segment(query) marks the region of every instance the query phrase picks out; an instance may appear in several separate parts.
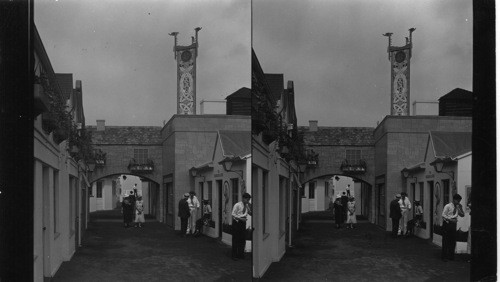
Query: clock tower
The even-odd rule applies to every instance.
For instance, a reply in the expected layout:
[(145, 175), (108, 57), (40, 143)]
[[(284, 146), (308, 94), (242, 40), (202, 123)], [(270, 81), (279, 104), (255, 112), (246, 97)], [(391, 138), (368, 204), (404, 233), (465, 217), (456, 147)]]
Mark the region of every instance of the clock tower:
[(410, 99), (410, 63), (412, 47), (412, 33), (417, 29), (413, 28), (409, 28), (409, 38), (406, 36), (406, 43), (403, 47), (391, 46), (391, 39), (392, 33), (387, 33), (383, 35), (388, 37), (389, 43), (387, 50), (389, 59), (391, 66), (391, 115), (410, 115), (410, 109), (409, 105)]
[(175, 43), (173, 48), (174, 54), (177, 64), (177, 114), (185, 114), (196, 115), (196, 61), (198, 50), (198, 33), (201, 27), (197, 27), (195, 30), (195, 37), (192, 37), (191, 45), (187, 46), (183, 46), (177, 45), (177, 38), (178, 32), (173, 32), (168, 35), (174, 36)]

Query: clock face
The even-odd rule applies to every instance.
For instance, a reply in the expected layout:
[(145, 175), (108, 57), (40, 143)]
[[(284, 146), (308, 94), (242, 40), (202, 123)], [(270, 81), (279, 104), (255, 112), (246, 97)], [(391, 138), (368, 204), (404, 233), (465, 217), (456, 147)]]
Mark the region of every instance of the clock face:
[(395, 59), (397, 63), (401, 63), (402, 62), (406, 59), (406, 55), (404, 51), (398, 51), (395, 56)]
[(192, 56), (191, 52), (186, 50), (187, 51), (182, 52), (181, 57), (182, 61), (186, 62), (190, 60)]

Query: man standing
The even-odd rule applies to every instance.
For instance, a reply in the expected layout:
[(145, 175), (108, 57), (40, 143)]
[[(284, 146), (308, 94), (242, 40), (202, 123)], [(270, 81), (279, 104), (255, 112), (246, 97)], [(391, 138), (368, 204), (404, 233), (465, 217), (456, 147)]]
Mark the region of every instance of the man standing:
[(350, 184), (348, 184), (346, 188), (347, 197), (350, 198), (351, 196), (350, 188)]
[(442, 215), (443, 221), (442, 228), (443, 226), (442, 249), (442, 260), (445, 261), (450, 260), (454, 260), (455, 249), (456, 245), (456, 232), (458, 216), (464, 217), (464, 213), (461, 206), (460, 202), (462, 198), (459, 194), (454, 194), (452, 203), (448, 203), (443, 209)]
[(249, 201), (251, 198), (250, 194), (244, 193), (242, 197), (242, 201), (235, 204), (232, 211), (232, 260), (244, 259), (245, 237), (246, 227), (246, 223), (248, 215), (252, 215), (249, 204)]
[(342, 222), (345, 222), (347, 219), (347, 206), (348, 198), (345, 191), (343, 193), (342, 191), (341, 202), (343, 210), (343, 217)]
[(402, 192), (401, 194), (401, 198), (399, 202), (401, 210), (402, 216), (400, 222), (401, 235), (405, 236), (406, 234), (407, 236), (407, 225), (409, 210), (411, 210), (411, 203), (407, 196), (407, 192)]
[(200, 208), (200, 203), (196, 196), (195, 192), (194, 191), (190, 191), (188, 195), (189, 195), (187, 202), (189, 206), (190, 214), (189, 220), (188, 221), (187, 234), (192, 233), (194, 233), (196, 229), (196, 223), (198, 212)]
[(399, 203), (401, 196), (402, 195), (399, 194), (395, 195), (395, 199), (391, 201), (390, 206), (390, 217), (392, 220), (392, 237), (395, 238), (397, 237), (399, 227), (399, 223), (400, 219), (402, 216), (400, 205)]
[(185, 238), (186, 234), (187, 227), (188, 221), (189, 216), (190, 218), (190, 211), (189, 206), (187, 200), (189, 196), (189, 194), (185, 192), (184, 197), (184, 198), (179, 201), (178, 208), (178, 217), (180, 217), (181, 223), (181, 231), (180, 235)]

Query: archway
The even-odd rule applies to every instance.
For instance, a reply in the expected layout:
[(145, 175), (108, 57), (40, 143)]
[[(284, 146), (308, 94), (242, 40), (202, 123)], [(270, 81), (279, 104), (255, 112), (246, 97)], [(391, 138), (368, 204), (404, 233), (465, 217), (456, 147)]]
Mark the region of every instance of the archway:
[(159, 183), (148, 176), (127, 172), (115, 173), (101, 176), (91, 182), (91, 189), (89, 189), (88, 206), (90, 214), (90, 219), (99, 221), (108, 220), (116, 221), (122, 217), (121, 210), (121, 204), (124, 198), (132, 194), (142, 197), (144, 205), (144, 213), (147, 219), (156, 219), (158, 213), (159, 197)]
[(332, 173), (327, 174), (318, 175), (306, 180), (301, 183), (301, 189), (300, 194), (302, 198), (301, 205), (301, 213), (313, 211), (326, 211), (331, 210), (333, 202), (338, 195), (349, 190), (349, 194), (355, 197), (356, 201), (356, 214), (359, 218), (366, 219), (370, 219), (372, 214), (372, 185), (365, 180), (352, 174)]

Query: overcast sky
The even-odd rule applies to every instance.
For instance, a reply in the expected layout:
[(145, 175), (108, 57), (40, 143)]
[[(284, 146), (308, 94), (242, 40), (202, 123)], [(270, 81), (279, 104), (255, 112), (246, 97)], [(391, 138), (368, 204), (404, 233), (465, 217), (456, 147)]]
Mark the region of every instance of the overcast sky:
[(35, 22), (55, 72), (62, 73), (73, 73), (74, 80), (82, 80), (84, 108), (87, 125), (96, 125), (96, 119), (105, 119), (107, 125), (137, 125), (160, 126), (176, 112), (176, 64), (173, 51), (174, 38), (167, 34), (174, 31), (180, 32), (178, 39), (180, 45), (189, 45), (195, 33), (194, 28), (199, 26), (203, 28), (199, 33), (199, 53), (197, 61), (197, 102), (198, 112), (200, 99), (222, 99), (242, 87), (250, 87), (250, 47), (251, 41), (250, 0), (189, 1), (163, 0), (128, 1), (124, 0), (35, 0)]
[(318, 120), (318, 126), (374, 126), (390, 113), (390, 65), (387, 53), (388, 39), (381, 34), (393, 31), (392, 46), (403, 46), (408, 35), (408, 28), (415, 27), (411, 65), (411, 101), (436, 100), (457, 87), (472, 91), (472, 3), (468, 0), (425, 0), (421, 1), (381, 0), (308, 1), (304, 0), (254, 0), (252, 5), (253, 17), (253, 47), (264, 71), (268, 73), (283, 73), (285, 80), (294, 80), (297, 117), (299, 125), (307, 125), (309, 120)]

